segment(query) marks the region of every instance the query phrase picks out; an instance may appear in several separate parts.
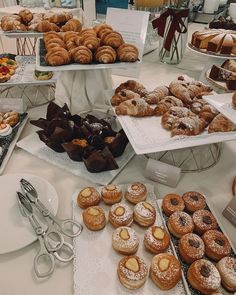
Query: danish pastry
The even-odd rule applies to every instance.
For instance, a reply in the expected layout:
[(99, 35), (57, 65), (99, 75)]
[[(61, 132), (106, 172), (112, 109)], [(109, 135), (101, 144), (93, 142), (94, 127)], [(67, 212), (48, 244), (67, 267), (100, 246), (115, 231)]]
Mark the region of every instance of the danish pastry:
[(168, 130), (171, 130), (173, 125), (178, 118), (187, 117), (196, 116), (195, 114), (191, 112), (188, 108), (175, 106), (173, 106), (169, 108), (169, 110), (165, 113), (164, 113), (161, 119), (161, 122), (163, 127)]
[(203, 132), (205, 128), (205, 121), (201, 119), (196, 116), (191, 116), (193, 117), (188, 117), (178, 118), (174, 123), (172, 127), (171, 134), (172, 138), (174, 136), (194, 136), (199, 134)]
[(117, 56), (119, 61), (124, 62), (136, 62), (138, 60), (139, 56), (139, 52), (136, 46), (135, 46), (131, 44), (123, 43), (122, 45), (118, 47), (117, 52)]
[(192, 263), (189, 268), (187, 272), (187, 277), (188, 281), (192, 286), (194, 288), (204, 294), (211, 294), (217, 291), (220, 287), (221, 282), (221, 278), (219, 273), (217, 269), (214, 265), (214, 264), (207, 260), (203, 259), (199, 259)]
[(83, 221), (87, 228), (93, 231), (97, 231), (102, 229), (105, 227), (106, 223), (105, 213), (104, 212), (102, 208), (98, 206), (91, 206), (83, 211)]
[(130, 90), (134, 92), (139, 94), (141, 97), (147, 94), (148, 92), (144, 85), (134, 80), (127, 80), (127, 81), (122, 83), (115, 89), (115, 93), (121, 92), (120, 91), (125, 89)]
[(157, 86), (153, 91), (146, 94), (145, 97), (145, 101), (149, 104), (157, 104), (164, 98), (169, 95), (169, 91), (168, 87), (164, 86)]
[(185, 207), (184, 201), (183, 200), (181, 196), (171, 193), (173, 194), (168, 194), (165, 196), (164, 197), (162, 201), (162, 209), (167, 216), (169, 216), (173, 213), (177, 211), (183, 211)]
[(204, 209), (206, 205), (206, 201), (204, 196), (198, 192), (190, 191), (185, 193), (184, 193), (182, 197), (184, 201), (186, 209), (188, 212), (192, 213), (198, 210)]
[(23, 23), (27, 25), (33, 18), (33, 15), (30, 10), (26, 9), (21, 10), (19, 13), (18, 13), (21, 18), (21, 19), (23, 22)]
[(209, 125), (208, 129), (208, 133), (221, 132), (225, 132), (236, 131), (236, 124), (235, 124), (221, 114), (218, 114), (211, 122)]
[(194, 98), (192, 102), (189, 107), (190, 107), (191, 111), (196, 114), (199, 114), (203, 107), (208, 104), (204, 99), (198, 99)]
[(101, 38), (101, 44), (104, 45), (110, 46), (115, 49), (121, 46), (124, 42), (123, 38), (121, 34), (115, 31), (107, 31), (105, 34), (104, 32)]
[(116, 52), (112, 47), (108, 46), (100, 46), (102, 47), (98, 47), (95, 54), (95, 58), (98, 62), (107, 64), (108, 63), (114, 63), (116, 60), (117, 56)]
[(146, 280), (148, 272), (147, 266), (143, 259), (142, 259), (137, 256), (126, 256), (128, 257), (123, 257), (119, 262), (117, 271), (118, 277), (122, 285), (128, 289), (133, 290), (135, 290), (143, 286)]
[(224, 257), (218, 262), (216, 266), (220, 274), (222, 282), (222, 284), (228, 291), (232, 292), (236, 292), (236, 258), (232, 257)]
[(127, 187), (127, 189), (125, 193), (125, 197), (130, 203), (135, 204), (136, 204), (142, 201), (146, 200), (147, 196), (147, 189), (145, 185), (139, 182), (135, 182), (137, 183), (133, 183)]
[(111, 184), (111, 185), (104, 186), (101, 191), (101, 195), (102, 199), (106, 204), (111, 205), (120, 202), (122, 198), (122, 191), (119, 186)]
[(178, 282), (180, 281), (181, 277), (181, 267), (179, 261), (173, 255), (166, 253), (160, 253), (153, 257), (151, 262), (150, 271), (150, 275), (153, 282), (162, 290), (169, 290), (175, 287)]
[(154, 224), (156, 219), (156, 211), (155, 209), (150, 203), (146, 202), (142, 201), (144, 202), (140, 202), (134, 206), (134, 221), (139, 224), (139, 225), (144, 227), (148, 227)]
[(133, 220), (133, 212), (129, 206), (125, 204), (117, 203), (113, 205), (112, 206), (109, 211), (109, 220), (113, 227), (116, 228), (122, 226), (129, 226), (132, 224)]
[(69, 52), (65, 49), (61, 47), (61, 48), (56, 47), (54, 48), (53, 48), (46, 54), (45, 59), (48, 64), (52, 66), (57, 66), (67, 64), (69, 63), (71, 59), (70, 56)]
[(112, 235), (112, 245), (115, 250), (119, 253), (123, 255), (132, 255), (136, 253), (138, 249), (139, 245), (139, 240), (137, 235), (134, 229), (131, 229), (133, 228), (122, 226), (124, 227), (120, 227), (115, 230)]
[(80, 32), (82, 29), (82, 25), (79, 19), (73, 18), (69, 20), (68, 20), (65, 25), (62, 26), (61, 29), (62, 32), (72, 31), (76, 32)]
[(218, 261), (224, 257), (229, 255), (231, 251), (231, 247), (229, 242), (227, 238), (222, 232), (215, 230), (209, 230), (203, 234), (202, 238), (205, 244), (206, 254), (208, 257), (215, 261)]
[(170, 108), (170, 107), (174, 106), (183, 107), (183, 104), (181, 100), (173, 96), (166, 96), (159, 102), (154, 111), (157, 116), (162, 115), (167, 112)]
[(211, 212), (207, 210), (201, 209), (203, 210), (198, 210), (194, 212), (192, 216), (194, 224), (194, 229), (197, 234), (201, 235), (205, 232), (212, 229), (216, 229), (218, 226), (217, 222), (215, 218)]
[(118, 105), (122, 102), (130, 99), (140, 98), (140, 96), (139, 94), (127, 89), (124, 89), (119, 92), (114, 94), (111, 99), (111, 103), (113, 106), (117, 106)]
[(168, 219), (168, 223), (167, 223), (169, 231), (177, 238), (181, 238), (185, 234), (193, 232), (194, 228), (193, 220), (192, 219), (190, 215), (189, 216), (186, 212), (180, 211), (175, 211)]
[(144, 235), (144, 245), (146, 249), (150, 252), (154, 254), (157, 254), (165, 252), (168, 248), (170, 244), (170, 239), (169, 235), (166, 230), (158, 226), (153, 226), (149, 228), (148, 228)]
[(127, 115), (137, 117), (152, 116), (154, 113), (154, 109), (150, 107), (151, 106), (147, 103), (146, 103), (144, 99), (140, 98), (135, 98), (137, 99), (132, 99), (121, 102), (118, 106), (115, 107), (115, 111), (117, 115)]
[(181, 238), (178, 245), (179, 253), (182, 259), (188, 264), (190, 264), (199, 259), (203, 258), (205, 251), (205, 246), (203, 240), (197, 235), (193, 233), (189, 233), (181, 237)]
[(79, 192), (77, 199), (77, 204), (83, 209), (85, 209), (89, 207), (98, 205), (101, 199), (101, 197), (99, 193), (95, 188), (91, 187), (87, 187), (85, 188)]
[(93, 56), (91, 50), (85, 46), (80, 46), (70, 50), (70, 52), (72, 59), (75, 63), (84, 64), (90, 64), (92, 62)]

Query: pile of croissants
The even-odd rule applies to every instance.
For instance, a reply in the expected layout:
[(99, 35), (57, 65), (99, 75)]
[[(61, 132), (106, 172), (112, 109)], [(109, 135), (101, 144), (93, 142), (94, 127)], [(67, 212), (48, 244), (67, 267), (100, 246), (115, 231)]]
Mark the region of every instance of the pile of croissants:
[(44, 38), (43, 38), (46, 51), (45, 61), (48, 65), (55, 66), (65, 65), (71, 63), (85, 64), (98, 63), (103, 63), (105, 64), (117, 62), (134, 62), (138, 60), (139, 54), (137, 47), (132, 44), (125, 43), (121, 34), (107, 24), (103, 23), (91, 28), (84, 28), (77, 32), (70, 31), (63, 33), (49, 32), (44, 34)]
[(79, 19), (73, 18), (72, 14), (64, 11), (56, 13), (52, 11), (48, 11), (47, 13), (33, 13), (27, 9), (23, 9), (17, 14), (12, 14), (4, 16), (1, 20), (1, 27), (3, 31), (31, 31), (42, 32), (57, 31), (55, 32), (63, 31), (61, 32), (71, 31), (80, 32), (82, 25)]

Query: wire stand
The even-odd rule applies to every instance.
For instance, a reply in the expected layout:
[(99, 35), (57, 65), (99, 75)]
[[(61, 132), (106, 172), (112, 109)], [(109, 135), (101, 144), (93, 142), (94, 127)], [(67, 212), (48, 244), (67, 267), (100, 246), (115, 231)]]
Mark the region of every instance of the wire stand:
[(16, 38), (16, 41), (17, 55), (36, 55), (36, 50), (35, 52), (37, 39), (36, 37), (34, 38)]

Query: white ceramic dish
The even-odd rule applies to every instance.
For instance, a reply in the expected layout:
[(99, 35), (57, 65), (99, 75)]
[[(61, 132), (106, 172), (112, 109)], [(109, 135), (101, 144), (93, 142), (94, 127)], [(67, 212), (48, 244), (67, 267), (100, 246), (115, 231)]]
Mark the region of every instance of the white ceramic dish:
[(57, 213), (58, 205), (58, 197), (56, 191), (52, 185), (47, 181), (40, 177), (34, 175), (21, 173), (23, 174), (7, 174), (0, 177), (1, 196), (0, 197), (1, 201), (0, 212), (0, 235), (1, 239), (0, 246), (0, 254), (3, 254), (18, 250), (28, 245), (37, 240), (35, 233), (32, 228), (27, 218), (23, 217), (20, 212), (18, 206), (16, 195), (16, 191), (21, 191), (19, 182), (21, 178), (25, 178), (27, 180), (31, 182), (36, 189), (39, 195), (40, 200), (55, 214)]
[(220, 112), (230, 120), (234, 123), (236, 124), (236, 109), (233, 108), (232, 101), (232, 93), (228, 93), (226, 94), (221, 94), (209, 96), (204, 96), (204, 98), (207, 102), (213, 106)]

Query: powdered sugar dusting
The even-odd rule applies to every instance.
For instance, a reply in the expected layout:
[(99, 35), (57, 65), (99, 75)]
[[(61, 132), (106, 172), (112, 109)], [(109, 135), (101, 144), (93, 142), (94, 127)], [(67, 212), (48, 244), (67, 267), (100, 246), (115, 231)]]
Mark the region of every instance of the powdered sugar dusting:
[[(128, 257), (123, 257), (119, 263), (119, 268), (121, 273), (128, 279), (134, 281), (138, 281), (144, 279), (147, 275), (147, 266), (143, 259), (142, 259), (137, 256), (132, 256)], [(125, 265), (128, 259), (133, 259), (131, 258), (135, 258), (138, 263), (139, 267), (139, 271), (137, 272), (135, 272), (127, 268)]]
[[(139, 242), (139, 240), (135, 231), (135, 230), (129, 227), (123, 227), (125, 226), (121, 227), (120, 227), (115, 230), (112, 235), (112, 240), (119, 244), (119, 248), (122, 250), (123, 249), (127, 249), (127, 248), (136, 246)], [(120, 235), (120, 234), (122, 230), (126, 230), (128, 232), (129, 238), (126, 240), (122, 239)]]
[(135, 183), (134, 183), (129, 186), (128, 185), (127, 191), (128, 193), (136, 196), (142, 194), (147, 190), (145, 185), (139, 182)]
[(204, 255), (205, 250), (205, 246), (203, 240), (197, 235), (193, 233), (191, 233), (184, 235), (180, 240), (180, 244), (182, 249), (184, 248), (187, 253), (187, 255), (191, 257), (191, 258), (195, 258), (199, 259), (203, 257)]
[(227, 282), (228, 281), (232, 282), (230, 283), (236, 285), (236, 258), (230, 257), (225, 257), (218, 262), (217, 267), (220, 273), (224, 273), (225, 278), (227, 278)]
[(225, 255), (225, 256), (229, 255), (231, 251), (231, 247), (229, 242), (225, 235), (222, 233), (216, 230), (209, 230), (203, 235), (203, 239), (209, 249), (215, 253), (216, 253), (219, 255)]
[(155, 209), (150, 203), (146, 203), (153, 209), (150, 210), (149, 208), (145, 207), (145, 203), (147, 202), (141, 202), (137, 204), (136, 204), (134, 208), (134, 212), (138, 214), (140, 216), (144, 218), (150, 218), (155, 216)]
[[(111, 215), (113, 219), (115, 219), (117, 223), (121, 223), (128, 220), (133, 217), (133, 212), (131, 208), (128, 205), (120, 203), (118, 203), (113, 205), (112, 205), (110, 209), (110, 215)], [(115, 213), (116, 211), (119, 207), (124, 209), (124, 213), (123, 214), (119, 216)]]
[[(212, 213), (207, 210), (197, 210), (199, 211), (195, 211), (192, 217), (193, 219), (194, 224), (195, 224), (200, 227), (201, 227), (201, 230), (206, 231), (206, 230), (215, 229), (217, 226), (217, 222), (215, 218), (212, 214)], [(204, 218), (206, 218), (210, 220), (210, 222), (204, 222)]]

